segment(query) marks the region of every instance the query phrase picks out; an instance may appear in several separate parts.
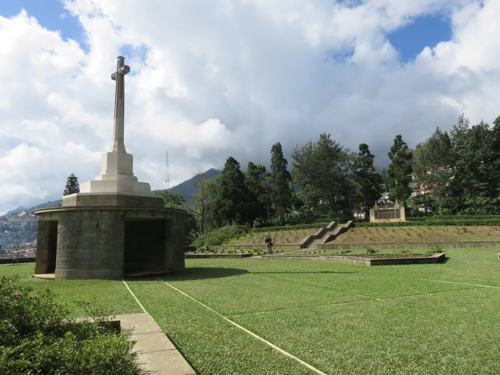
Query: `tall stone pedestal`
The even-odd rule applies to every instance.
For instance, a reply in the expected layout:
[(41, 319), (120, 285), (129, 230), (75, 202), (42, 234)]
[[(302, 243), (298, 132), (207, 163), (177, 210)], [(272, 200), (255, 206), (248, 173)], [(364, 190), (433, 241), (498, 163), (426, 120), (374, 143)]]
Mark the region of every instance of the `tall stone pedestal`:
[(180, 210), (161, 208), (162, 200), (158, 198), (117, 195), (95, 195), (75, 194), (65, 201), (66, 206), (60, 208), (39, 210), (37, 214), (39, 219), (38, 234), (38, 245), (35, 274), (55, 273), (55, 278), (70, 279), (94, 278), (105, 279), (118, 279), (128, 276), (184, 271), (184, 212)]

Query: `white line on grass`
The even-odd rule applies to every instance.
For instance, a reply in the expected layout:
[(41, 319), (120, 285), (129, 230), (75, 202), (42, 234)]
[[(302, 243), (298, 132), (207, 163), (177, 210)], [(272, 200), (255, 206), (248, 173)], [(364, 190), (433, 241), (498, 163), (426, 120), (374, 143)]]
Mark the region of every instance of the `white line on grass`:
[(212, 308), (199, 301), (193, 297), (170, 284), (164, 281), (163, 283), (202, 306), (223, 319), (234, 326), (269, 346), (280, 353), (296, 361), (317, 374), (322, 375), (326, 375), (325, 373), (295, 356), (289, 353), (267, 340), (259, 336), (253, 332), (249, 330), (235, 322), (229, 319)]
[(489, 288), (496, 288), (500, 289), (500, 286), (494, 286), (490, 285), (478, 284), (462, 282), (458, 282), (442, 280), (434, 279), (428, 279), (429, 281), (433, 281), (438, 282), (456, 284), (465, 285), (478, 287)]
[(419, 293), (413, 294), (384, 297), (379, 298), (375, 297), (367, 299), (355, 301), (341, 302), (324, 304), (301, 306), (289, 308), (281, 308), (270, 310), (251, 312), (244, 313), (231, 315), (233, 317), (237, 317), (249, 315), (259, 315), (272, 313), (279, 312), (286, 312), (290, 311), (311, 309), (320, 308), (330, 307), (351, 305), (367, 303), (384, 301), (393, 300), (404, 298), (416, 297), (432, 295), (446, 293), (464, 291), (468, 290), (472, 290), (472, 288), (468, 288), (464, 289), (459, 289), (440, 291), (433, 292), (427, 293)]
[(124, 279), (122, 279), (122, 281), (127, 289), (135, 300), (139, 306), (140, 306), (144, 313), (148, 314), (145, 308), (144, 307), (133, 292), (128, 285)]

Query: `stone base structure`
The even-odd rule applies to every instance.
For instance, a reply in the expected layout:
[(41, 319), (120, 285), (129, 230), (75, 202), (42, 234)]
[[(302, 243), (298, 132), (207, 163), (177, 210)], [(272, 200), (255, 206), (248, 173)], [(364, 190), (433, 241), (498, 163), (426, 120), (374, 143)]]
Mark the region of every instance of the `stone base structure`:
[(75, 194), (63, 201), (63, 205), (71, 202), (84, 203), (84, 205), (66, 205), (60, 208), (38, 210), (37, 214), (39, 219), (38, 228), (38, 244), (35, 274), (55, 273), (55, 278), (71, 279), (92, 278), (118, 279), (128, 276), (184, 271), (184, 212), (180, 210), (162, 208), (161, 198), (117, 195), (87, 195)]

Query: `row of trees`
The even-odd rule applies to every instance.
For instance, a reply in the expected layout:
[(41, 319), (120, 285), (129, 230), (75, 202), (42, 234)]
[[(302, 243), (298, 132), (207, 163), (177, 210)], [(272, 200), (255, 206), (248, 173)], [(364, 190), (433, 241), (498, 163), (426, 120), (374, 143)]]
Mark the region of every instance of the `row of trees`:
[(380, 196), (382, 178), (373, 165), (374, 157), (370, 152), (368, 145), (361, 144), (359, 154), (353, 154), (343, 148), (327, 134), (322, 134), (318, 141), (308, 143), (294, 151), (292, 173), (288, 169), (288, 162), (284, 157), (281, 144), (277, 143), (272, 146), (271, 153), (270, 172), (264, 165), (249, 162), (245, 173), (242, 172), (240, 165), (232, 156), (228, 158), (220, 176), (214, 179), (202, 181), (196, 194), (194, 209), (202, 231), (227, 224), (254, 224), (261, 225), (265, 223), (281, 224), (295, 222), (305, 222), (340, 215), (350, 217), (355, 209), (369, 210)]
[(438, 128), (430, 138), (416, 147), (413, 166), (416, 181), (422, 189), (424, 194), (417, 196), (414, 203), (422, 205), (428, 211), (436, 211), (444, 213), (455, 213), (459, 212), (484, 214), (491, 213), (500, 213), (499, 201), (500, 187), (500, 115), (491, 126), (483, 122), (471, 127), (468, 121), (462, 114), (449, 133)]
[(202, 231), (227, 224), (278, 224), (302, 222), (341, 216), (345, 218), (352, 217), (355, 212), (368, 212), (380, 198), (383, 191), (389, 192), (390, 201), (414, 208), (414, 212), (420, 211), (446, 213), (495, 213), (499, 211), (500, 167), (500, 116), (491, 127), (483, 122), (471, 127), (468, 120), (461, 116), (448, 134), (438, 128), (431, 137), (411, 151), (401, 135), (396, 136), (388, 153), (390, 163), (387, 169), (379, 171), (374, 165), (374, 157), (366, 143), (360, 144), (358, 152), (354, 153), (344, 148), (328, 134), (321, 134), (318, 140), (309, 142), (295, 149), (291, 156), (293, 160), (290, 172), (280, 143), (273, 144), (271, 151), (270, 171), (263, 165), (250, 162), (244, 173), (236, 159), (229, 157), (219, 177), (201, 182), (195, 200), (194, 211)]

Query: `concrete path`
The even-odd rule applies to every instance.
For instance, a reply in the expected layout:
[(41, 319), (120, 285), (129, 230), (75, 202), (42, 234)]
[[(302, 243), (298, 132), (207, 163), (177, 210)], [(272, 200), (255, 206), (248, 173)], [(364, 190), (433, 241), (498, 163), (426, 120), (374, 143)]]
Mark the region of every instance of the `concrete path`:
[(133, 350), (138, 353), (138, 360), (141, 368), (149, 374), (160, 375), (196, 375), (196, 373), (182, 355), (175, 347), (151, 316), (146, 313), (139, 313), (135, 314), (118, 315), (114, 318), (121, 321), (121, 329), (131, 332), (131, 337), (136, 343)]

